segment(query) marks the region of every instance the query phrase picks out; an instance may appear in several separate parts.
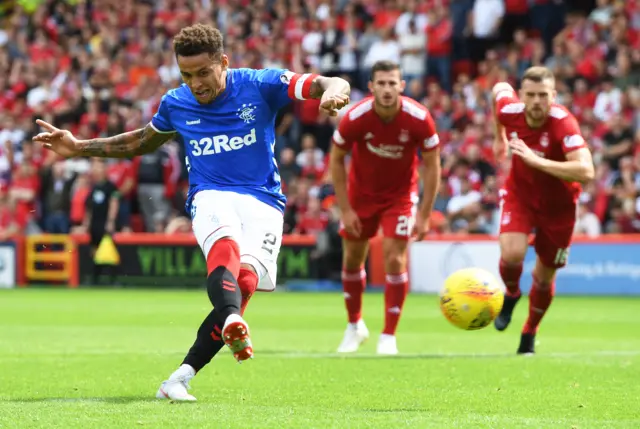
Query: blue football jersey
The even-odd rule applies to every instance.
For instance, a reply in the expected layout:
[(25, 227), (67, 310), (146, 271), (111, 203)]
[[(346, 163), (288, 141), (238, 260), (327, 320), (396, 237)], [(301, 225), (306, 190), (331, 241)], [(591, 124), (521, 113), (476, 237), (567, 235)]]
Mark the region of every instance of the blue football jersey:
[(303, 99), (301, 93), (288, 86), (309, 77), (280, 69), (228, 69), (225, 90), (210, 104), (199, 104), (186, 85), (170, 90), (163, 96), (158, 110), (151, 120), (152, 128), (161, 133), (178, 132), (186, 148), (186, 164), (189, 175), (190, 187), (186, 205), (189, 214), (193, 196), (200, 190), (221, 190), (251, 195), (263, 202), (283, 212), (286, 202), (274, 153), (275, 141), (275, 118), (279, 110), (294, 98)]

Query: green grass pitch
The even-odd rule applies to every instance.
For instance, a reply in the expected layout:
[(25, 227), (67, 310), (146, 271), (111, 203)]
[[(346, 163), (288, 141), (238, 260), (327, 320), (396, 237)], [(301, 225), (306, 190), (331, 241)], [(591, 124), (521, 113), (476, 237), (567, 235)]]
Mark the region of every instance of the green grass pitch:
[(159, 385), (176, 367), (193, 341), (195, 332), (209, 307), (205, 291), (61, 290), (26, 289), (0, 292), (0, 428), (324, 428), (580, 428), (640, 428), (640, 300), (629, 298), (557, 298), (539, 333), (538, 355), (529, 358), (514, 355), (526, 309), (526, 299), (519, 305), (513, 326), (502, 334), (491, 328), (473, 332), (458, 331), (440, 315), (436, 296), (410, 295), (400, 326), (398, 342), (402, 357), (378, 358), (374, 353), (383, 314), (381, 293), (365, 295), (365, 318), (373, 336), (357, 355), (345, 358), (334, 355), (346, 324), (341, 294), (288, 293), (256, 294), (247, 311), (255, 348), (255, 359), (239, 366), (226, 350), (192, 381), (192, 393), (200, 400), (194, 404), (176, 404), (153, 399)]

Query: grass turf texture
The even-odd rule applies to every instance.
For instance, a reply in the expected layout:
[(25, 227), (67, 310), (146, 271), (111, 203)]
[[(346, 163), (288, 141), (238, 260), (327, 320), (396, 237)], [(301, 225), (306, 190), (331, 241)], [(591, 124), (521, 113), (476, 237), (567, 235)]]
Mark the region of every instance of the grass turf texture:
[(0, 428), (262, 428), (387, 428), (396, 427), (435, 428), (640, 428), (640, 371), (639, 300), (627, 298), (558, 298), (543, 323), (537, 357), (515, 357), (520, 328), (526, 313), (526, 298), (520, 303), (512, 326), (502, 334), (492, 328), (468, 333), (452, 327), (440, 314), (435, 296), (410, 295), (397, 339), (403, 357), (377, 358), (374, 353), (383, 313), (381, 294), (366, 294), (364, 314), (373, 338), (352, 358), (333, 355), (346, 325), (341, 294), (256, 294), (247, 312), (255, 347), (255, 359), (239, 366), (226, 350), (193, 380), (191, 392), (200, 400), (194, 404), (174, 404), (153, 398), (159, 385), (178, 365), (194, 338), (196, 328), (209, 309), (205, 291), (47, 290), (0, 291)]

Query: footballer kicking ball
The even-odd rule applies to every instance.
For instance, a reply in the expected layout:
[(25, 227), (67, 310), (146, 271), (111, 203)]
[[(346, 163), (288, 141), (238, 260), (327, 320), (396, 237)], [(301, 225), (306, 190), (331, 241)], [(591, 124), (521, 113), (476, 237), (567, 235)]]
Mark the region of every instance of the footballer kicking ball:
[(500, 282), (489, 272), (480, 268), (465, 268), (452, 273), (446, 280), (440, 293), (440, 309), (448, 321), (458, 328), (466, 330), (477, 330), (488, 326), (498, 315), (502, 307), (504, 299), (503, 290)]

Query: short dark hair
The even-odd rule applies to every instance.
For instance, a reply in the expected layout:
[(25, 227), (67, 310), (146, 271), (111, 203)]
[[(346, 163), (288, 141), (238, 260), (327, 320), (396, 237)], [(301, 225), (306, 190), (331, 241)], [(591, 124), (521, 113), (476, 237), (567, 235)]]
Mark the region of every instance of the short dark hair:
[(380, 71), (384, 72), (388, 72), (396, 70), (400, 70), (399, 64), (389, 60), (382, 60), (376, 62), (372, 67), (370, 75), (370, 81), (373, 81), (376, 73)]
[(534, 66), (527, 69), (522, 77), (522, 81), (529, 80), (536, 83), (540, 83), (546, 80), (550, 80), (555, 82), (555, 77), (552, 71), (548, 68), (540, 66)]
[(176, 56), (194, 56), (206, 53), (213, 57), (220, 57), (223, 52), (223, 36), (219, 30), (209, 25), (198, 24), (183, 28), (174, 38), (173, 43), (174, 51)]

